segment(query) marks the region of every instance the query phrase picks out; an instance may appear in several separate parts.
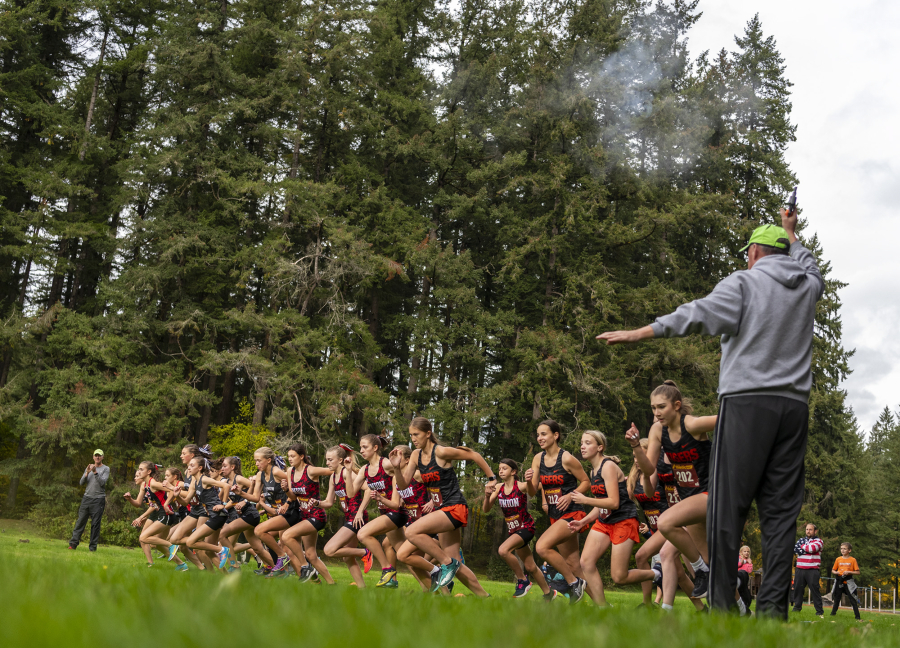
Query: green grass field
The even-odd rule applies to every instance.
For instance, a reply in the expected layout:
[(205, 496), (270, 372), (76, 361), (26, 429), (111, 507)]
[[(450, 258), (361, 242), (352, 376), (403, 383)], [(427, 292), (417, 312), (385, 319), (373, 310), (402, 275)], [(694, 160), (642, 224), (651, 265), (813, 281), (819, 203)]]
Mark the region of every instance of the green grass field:
[[(841, 610), (836, 620), (818, 621), (810, 608), (792, 616), (789, 624), (693, 613), (687, 599), (678, 599), (675, 614), (638, 610), (639, 594), (613, 591), (607, 596), (616, 608), (601, 612), (586, 600), (573, 607), (559, 600), (548, 606), (535, 587), (525, 600), (512, 600), (512, 584), (482, 581), (493, 597), (489, 600), (423, 595), (410, 577), (401, 576), (400, 590), (355, 589), (342, 565), (332, 567), (338, 586), (301, 584), (294, 579), (264, 580), (248, 572), (226, 576), (197, 572), (177, 573), (162, 560), (151, 570), (140, 551), (104, 546), (92, 554), (83, 546), (73, 553), (63, 541), (43, 539), (25, 524), (0, 520), (0, 607), (4, 612), (0, 630), (0, 646), (9, 647), (152, 646), (277, 646), (285, 643), (311, 646), (380, 647), (483, 646), (662, 646), (666, 648), (707, 646), (874, 647), (900, 644), (899, 615), (863, 614), (865, 623), (854, 623), (852, 611)], [(366, 581), (374, 585), (374, 573)]]

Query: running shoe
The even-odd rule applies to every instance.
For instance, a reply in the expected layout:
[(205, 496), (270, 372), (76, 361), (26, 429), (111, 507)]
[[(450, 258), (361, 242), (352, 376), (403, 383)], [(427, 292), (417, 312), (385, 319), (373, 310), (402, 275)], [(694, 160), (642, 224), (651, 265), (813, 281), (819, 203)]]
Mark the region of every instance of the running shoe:
[(461, 565), (459, 561), (455, 559), (451, 559), (450, 563), (446, 565), (442, 565), (440, 568), (439, 582), (439, 586), (442, 587), (448, 586), (455, 576)]
[(258, 575), (263, 576), (267, 575), (271, 570), (272, 569), (264, 565), (260, 568), (253, 571), (254, 574)]
[(652, 579), (652, 584), (657, 587), (662, 587), (663, 579), (663, 574), (661, 566), (654, 565), (651, 569), (657, 575)]
[(429, 592), (434, 593), (438, 591), (440, 587), (440, 576), (442, 572), (440, 568), (438, 570), (430, 574), (431, 586)]
[(390, 568), (383, 569), (381, 578), (375, 587), (391, 587), (389, 584), (391, 580), (395, 580), (396, 570), (392, 567), (388, 567)]
[(264, 577), (267, 579), (275, 579), (286, 578), (288, 575), (283, 571), (276, 572), (272, 570)]
[(552, 602), (555, 599), (560, 596), (560, 592), (555, 589), (551, 589), (548, 593), (543, 595), (543, 599), (548, 602)]
[(188, 567), (187, 563), (182, 563), (178, 565), (177, 565), (175, 569), (176, 572), (181, 572), (188, 571)]
[(149, 567), (153, 567), (154, 565), (154, 563), (147, 563), (146, 566)]
[(178, 550), (179, 546), (180, 545), (172, 544), (168, 549), (168, 555), (167, 560), (171, 562), (174, 558)]
[(284, 571), (289, 564), (289, 559), (287, 555), (283, 555), (285, 556), (281, 556), (272, 568), (271, 571), (276, 572), (280, 572)]
[(702, 570), (698, 569), (695, 573), (694, 582), (694, 588), (690, 598), (702, 598), (707, 596), (708, 589), (709, 571), (707, 570)]
[(307, 582), (311, 580), (318, 575), (317, 571), (311, 566), (308, 565), (301, 568), (299, 576), (299, 582)]
[(363, 572), (367, 575), (371, 569), (373, 565), (373, 555), (370, 550), (366, 549), (363, 558), (362, 556)]
[(452, 594), (455, 582), (453, 580), (447, 587), (448, 593)]
[(527, 577), (522, 580), (517, 580), (517, 583), (515, 591), (513, 595), (514, 598), (519, 598), (523, 597), (528, 593), (532, 586), (532, 584)]
[(387, 589), (396, 589), (400, 586), (396, 578), (391, 578), (388, 582), (383, 585), (375, 585)]
[(288, 564), (286, 568), (285, 569), (285, 573), (289, 575), (295, 575), (296, 571), (295, 570), (291, 564)]
[(312, 569), (312, 575), (310, 579), (310, 582), (312, 582), (316, 584), (320, 584), (323, 582), (319, 577), (319, 573), (314, 568), (310, 568)]
[(216, 553), (219, 558), (219, 569), (223, 569), (227, 563), (230, 556), (230, 549), (226, 546)]
[(580, 578), (577, 578), (575, 583), (570, 585), (570, 604), (574, 604), (578, 602), (583, 598), (586, 584), (584, 580)]

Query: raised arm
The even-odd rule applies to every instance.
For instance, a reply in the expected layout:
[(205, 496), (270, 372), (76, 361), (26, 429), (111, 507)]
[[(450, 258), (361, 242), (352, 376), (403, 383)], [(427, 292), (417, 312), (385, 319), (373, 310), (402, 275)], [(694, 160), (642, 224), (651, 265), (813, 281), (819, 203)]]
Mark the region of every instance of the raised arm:
[(646, 453), (640, 443), (640, 433), (633, 422), (631, 427), (626, 433), (626, 439), (632, 449), (635, 460), (638, 464), (644, 474), (652, 474), (656, 471), (656, 467), (659, 457), (661, 446), (661, 425), (658, 421), (651, 428), (648, 439), (648, 445)]
[[(539, 471), (542, 455), (539, 453), (533, 457), (531, 468), (525, 471), (525, 475), (524, 475), (527, 486), (527, 492), (530, 497), (533, 497), (537, 492), (540, 487), (540, 476)], [(546, 508), (546, 504), (544, 501), (544, 505)]]
[(499, 495), (500, 487), (493, 482), (490, 482), (485, 485), (485, 491), (482, 506), (483, 512), (487, 513), (491, 510)]
[(702, 417), (690, 416), (686, 416), (684, 422), (686, 430), (693, 435), (704, 433), (708, 434), (714, 431), (717, 420), (717, 415), (711, 415)]
[[(404, 469), (400, 469), (403, 458), (401, 451), (396, 448), (390, 452), (389, 457), (390, 463), (394, 468), (398, 486), (401, 490), (405, 489), (411, 484), (417, 469), (419, 457), (421, 453), (421, 449), (414, 449), (411, 454), (409, 462)], [(364, 469), (359, 472), (364, 474)]]
[(825, 284), (815, 258), (812, 253), (801, 244), (797, 238), (795, 232), (798, 218), (796, 212), (792, 213), (785, 209), (781, 209), (782, 226), (788, 234), (791, 245), (790, 248), (790, 256), (803, 268), (808, 279), (814, 282), (817, 288), (817, 298), (820, 300), (824, 292)]
[(481, 454), (469, 448), (457, 448), (449, 446), (435, 446), (434, 449), (436, 456), (445, 461), (472, 461), (478, 466), (487, 477), (494, 477), (494, 472), (492, 468)]

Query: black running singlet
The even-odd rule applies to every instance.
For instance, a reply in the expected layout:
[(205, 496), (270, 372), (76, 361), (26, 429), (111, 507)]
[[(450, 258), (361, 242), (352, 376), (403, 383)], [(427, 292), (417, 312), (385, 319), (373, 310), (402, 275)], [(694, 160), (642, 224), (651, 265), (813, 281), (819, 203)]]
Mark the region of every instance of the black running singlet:
[(266, 504), (276, 509), (285, 502), (286, 496), (281, 484), (280, 480), (276, 479), (274, 472), (274, 467), (270, 467), (269, 477), (266, 479), (264, 471), (260, 476), (263, 498)]
[(461, 504), (466, 506), (466, 501), (461, 491), (456, 473), (452, 465), (447, 468), (440, 466), (437, 462), (435, 454), (436, 446), (432, 446), (430, 461), (426, 464), (422, 463), (423, 452), (421, 450), (417, 460), (418, 469), (427, 488), (429, 496), (434, 505), (434, 511), (447, 507)]
[[(343, 475), (344, 469), (342, 468), (332, 476), (335, 496), (337, 497), (346, 523), (352, 524), (359, 510), (363, 496), (361, 488), (354, 497), (348, 497), (347, 493), (345, 480)], [(368, 513), (364, 511), (363, 518), (364, 522), (368, 521)], [(340, 474), (340, 479), (337, 478)]]
[[(630, 518), (637, 518), (637, 509), (632, 500), (628, 497), (627, 486), (627, 480), (618, 481), (619, 503), (618, 509), (612, 510), (601, 508), (598, 520), (605, 524), (614, 524)], [(590, 475), (591, 481), (591, 494), (593, 498), (601, 499), (609, 497), (602, 474), (603, 467), (607, 461), (613, 461), (609, 458), (604, 458), (596, 472)]]
[(144, 502), (158, 509), (161, 514), (171, 514), (172, 512), (170, 507), (166, 506), (167, 492), (163, 490), (153, 491), (148, 483), (144, 488)]
[(661, 515), (668, 507), (666, 499), (666, 491), (661, 481), (658, 481), (657, 488), (650, 497), (645, 492), (641, 481), (639, 478), (634, 485), (634, 496), (644, 513), (649, 527), (653, 532), (657, 531), (658, 520)]
[(497, 502), (503, 515), (510, 535), (521, 530), (535, 531), (535, 523), (527, 508), (528, 504), (527, 494), (518, 488), (518, 483), (514, 482), (510, 493), (505, 493), (505, 486), (501, 484)]
[[(371, 491), (379, 493), (387, 499), (391, 499), (393, 495), (393, 484), (391, 476), (384, 470), (383, 464), (385, 460), (383, 457), (379, 459), (378, 470), (374, 476), (370, 476), (369, 471), (370, 466), (366, 465), (363, 469), (366, 482), (368, 487)], [(392, 509), (379, 501), (378, 506), (379, 512), (391, 511)]]
[(711, 451), (711, 440), (699, 441), (686, 431), (684, 421), (684, 414), (681, 418), (681, 437), (677, 443), (671, 441), (667, 425), (662, 427), (662, 448), (671, 463), (680, 499), (685, 499), (693, 495), (708, 492), (709, 466), (709, 458)]
[[(220, 485), (207, 476), (205, 483), (202, 474), (198, 476), (198, 483), (195, 492), (200, 503), (201, 509), (205, 509), (207, 516), (212, 515), (214, 506), (221, 505), (222, 503), (219, 497), (219, 491)], [(204, 483), (209, 484), (215, 484), (212, 486), (204, 486)]]
[(557, 507), (559, 498), (576, 490), (579, 481), (563, 467), (563, 458), (567, 451), (560, 449), (558, 453), (555, 465), (551, 467), (545, 466), (546, 452), (542, 452), (539, 467), (539, 475), (540, 481), (548, 507), (548, 514), (551, 520), (557, 520), (567, 514), (585, 510), (582, 506), (572, 502), (565, 511), (560, 511)]
[(681, 501), (678, 492), (674, 473), (670, 464), (666, 463), (664, 453), (660, 453), (659, 460), (657, 466), (657, 474), (659, 482), (665, 494), (665, 500), (667, 507), (671, 507)]

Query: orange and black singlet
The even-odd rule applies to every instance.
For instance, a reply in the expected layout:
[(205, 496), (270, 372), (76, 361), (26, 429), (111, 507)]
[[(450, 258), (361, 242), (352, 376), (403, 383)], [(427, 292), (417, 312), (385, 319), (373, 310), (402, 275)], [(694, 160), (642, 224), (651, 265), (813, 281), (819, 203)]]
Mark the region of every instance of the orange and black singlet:
[(662, 432), (662, 448), (671, 463), (679, 497), (683, 500), (693, 495), (708, 492), (709, 468), (709, 457), (711, 453), (711, 440), (699, 441), (686, 431), (684, 421), (686, 416), (682, 415), (681, 420), (681, 437), (676, 444), (670, 439), (668, 427), (663, 425)]
[(418, 469), (426, 486), (429, 496), (434, 505), (434, 510), (438, 510), (446, 507), (458, 505), (466, 505), (467, 503), (461, 491), (456, 473), (452, 465), (446, 468), (438, 465), (435, 454), (436, 446), (432, 446), (430, 461), (426, 464), (421, 463), (423, 454), (421, 450), (417, 460)]
[(585, 510), (582, 506), (572, 502), (565, 511), (560, 511), (557, 507), (559, 498), (575, 491), (579, 483), (577, 479), (564, 468), (563, 458), (567, 451), (560, 449), (558, 453), (556, 463), (551, 467), (545, 466), (546, 451), (542, 452), (539, 467), (539, 473), (540, 481), (548, 507), (548, 515), (553, 520), (559, 519), (568, 514)]
[[(600, 508), (599, 521), (605, 524), (614, 524), (630, 518), (637, 518), (637, 508), (632, 500), (628, 497), (627, 486), (627, 480), (618, 481), (619, 508), (614, 510)], [(604, 458), (596, 472), (590, 475), (591, 481), (590, 491), (593, 498), (601, 499), (609, 497), (602, 474), (603, 465), (608, 461), (613, 461), (609, 458)]]

